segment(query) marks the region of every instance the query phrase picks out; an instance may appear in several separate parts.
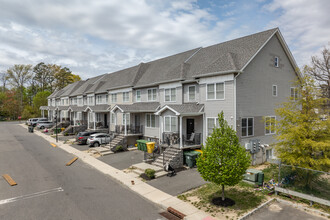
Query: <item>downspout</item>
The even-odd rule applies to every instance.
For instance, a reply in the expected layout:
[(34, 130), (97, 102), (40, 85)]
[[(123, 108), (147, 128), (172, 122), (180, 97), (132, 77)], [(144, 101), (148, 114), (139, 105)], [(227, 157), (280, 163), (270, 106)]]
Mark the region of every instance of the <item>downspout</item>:
[(236, 104), (237, 100), (237, 96), (236, 98), (237, 94), (236, 90), (237, 88), (236, 83), (236, 79), (241, 73), (242, 72), (237, 72), (239, 73), (235, 76), (234, 77), (234, 107), (233, 105), (234, 109), (234, 130), (237, 131), (237, 102)]

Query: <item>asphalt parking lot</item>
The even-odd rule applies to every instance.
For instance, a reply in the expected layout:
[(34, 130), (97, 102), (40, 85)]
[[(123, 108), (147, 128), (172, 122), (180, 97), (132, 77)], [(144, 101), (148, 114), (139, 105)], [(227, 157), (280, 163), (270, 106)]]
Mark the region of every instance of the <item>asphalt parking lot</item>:
[(265, 220), (263, 219), (272, 220), (286, 219), (295, 220), (322, 220), (327, 219), (327, 218), (314, 215), (298, 209), (291, 206), (287, 204), (285, 204), (281, 202), (274, 202), (269, 205), (264, 207), (257, 211), (249, 217), (246, 219), (251, 220)]

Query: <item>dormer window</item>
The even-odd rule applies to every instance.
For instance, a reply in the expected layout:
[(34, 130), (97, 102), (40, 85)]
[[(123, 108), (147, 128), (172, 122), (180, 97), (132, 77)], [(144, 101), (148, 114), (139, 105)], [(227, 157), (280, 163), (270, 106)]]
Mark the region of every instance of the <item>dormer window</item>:
[(275, 67), (279, 67), (279, 58), (277, 57), (275, 57), (274, 61), (274, 65)]

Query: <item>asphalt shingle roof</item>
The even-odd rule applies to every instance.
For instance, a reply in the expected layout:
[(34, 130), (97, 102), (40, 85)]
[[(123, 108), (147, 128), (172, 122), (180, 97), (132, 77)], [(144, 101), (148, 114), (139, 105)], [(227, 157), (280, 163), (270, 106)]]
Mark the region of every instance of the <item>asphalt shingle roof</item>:
[(276, 28), (236, 39), (207, 47), (194, 49), (170, 56), (149, 62), (144, 63), (112, 73), (102, 75), (80, 82), (78, 88), (74, 87), (70, 89), (70, 87), (64, 90), (53, 93), (50, 97), (70, 94), (69, 96), (83, 95), (87, 93), (104, 93), (108, 90), (126, 87), (139, 87), (155, 85), (169, 81), (180, 80), (187, 80), (202, 77), (206, 74), (211, 73), (219, 73), (229, 71), (240, 71), (251, 59), (265, 43), (278, 29)]
[(155, 112), (160, 105), (160, 103), (158, 102), (137, 102), (139, 103), (127, 104), (118, 104), (117, 106), (123, 110), (125, 112)]
[(202, 109), (204, 106), (204, 104), (192, 103), (183, 103), (185, 104), (181, 104), (165, 105), (173, 109), (179, 113), (182, 114), (182, 113), (186, 114), (193, 113), (198, 113), (203, 112)]

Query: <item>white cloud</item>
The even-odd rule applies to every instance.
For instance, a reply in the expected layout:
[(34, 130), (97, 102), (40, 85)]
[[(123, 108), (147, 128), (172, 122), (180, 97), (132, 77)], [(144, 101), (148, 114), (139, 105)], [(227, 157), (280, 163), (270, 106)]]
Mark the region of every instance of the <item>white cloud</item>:
[(326, 46), (330, 40), (330, 18), (329, 13), (330, 5), (330, 1), (326, 0), (315, 0), (311, 1), (307, 0), (274, 0), (273, 2), (265, 6), (265, 9), (273, 13), (280, 13), (280, 16), (270, 23), (269, 27), (279, 26), (286, 40), (293, 52), (293, 54), (297, 61), (298, 65), (302, 66), (309, 63), (312, 55), (318, 54), (323, 46)]

